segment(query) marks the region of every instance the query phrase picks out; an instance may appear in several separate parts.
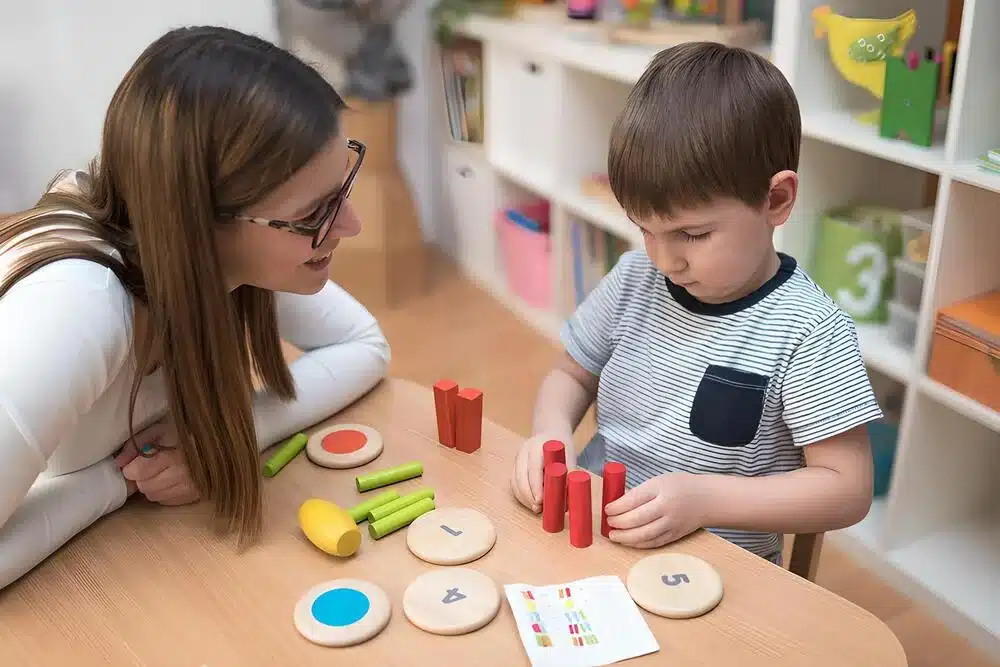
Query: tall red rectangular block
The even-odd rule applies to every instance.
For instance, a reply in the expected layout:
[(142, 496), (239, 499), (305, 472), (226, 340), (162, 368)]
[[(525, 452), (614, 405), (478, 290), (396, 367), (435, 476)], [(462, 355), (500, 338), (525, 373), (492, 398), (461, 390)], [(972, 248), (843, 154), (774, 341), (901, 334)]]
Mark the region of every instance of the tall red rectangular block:
[(479, 390), (471, 388), (466, 388), (459, 391), (456, 398), (456, 425), (455, 448), (464, 453), (472, 453), (480, 449), (482, 437), (483, 393)]
[(567, 475), (570, 537), (570, 543), (575, 547), (584, 548), (592, 545), (593, 535), (593, 518), (591, 502), (591, 481), (590, 474), (583, 470), (575, 470)]
[(456, 418), (457, 398), (459, 391), (458, 384), (451, 380), (443, 379), (434, 384), (433, 389), (439, 442), (443, 445), (449, 447), (455, 447), (456, 439)]
[(603, 470), (602, 505), (601, 534), (605, 537), (609, 537), (610, 527), (608, 523), (606, 507), (610, 503), (616, 500), (624, 495), (626, 483), (626, 466), (619, 462), (606, 462)]

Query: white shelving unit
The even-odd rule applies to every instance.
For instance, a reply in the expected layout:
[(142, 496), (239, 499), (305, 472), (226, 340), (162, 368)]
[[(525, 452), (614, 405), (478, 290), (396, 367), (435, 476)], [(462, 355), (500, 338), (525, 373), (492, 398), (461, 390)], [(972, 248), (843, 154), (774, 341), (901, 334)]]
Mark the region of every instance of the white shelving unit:
[[(804, 132), (799, 200), (791, 221), (779, 230), (778, 246), (809, 266), (815, 222), (822, 211), (854, 201), (911, 209), (921, 208), (928, 174), (938, 176), (929, 254), (914, 345), (901, 347), (884, 326), (859, 326), (863, 353), (874, 378), (903, 385), (904, 397), (893, 477), (887, 497), (877, 499), (865, 521), (830, 538), (988, 653), (1000, 654), (1000, 414), (933, 381), (926, 372), (936, 309), (1000, 287), (1000, 177), (977, 169), (977, 155), (1000, 145), (1000, 38), (1000, 1), (965, 0), (950, 112), (941, 119), (939, 137), (930, 149), (878, 137), (874, 129), (856, 123), (852, 112), (875, 106), (871, 97), (842, 79), (830, 61), (827, 41), (813, 37), (812, 9), (823, 3), (845, 16), (887, 18), (915, 8), (920, 26), (909, 46), (940, 48), (946, 20), (946, 0), (776, 0), (773, 42), (759, 47), (788, 76), (800, 99)], [(621, 211), (581, 193), (580, 177), (604, 169), (610, 125), (654, 49), (609, 45), (557, 26), (475, 17), (463, 24), (462, 34), (482, 42), (484, 56), (486, 140), (482, 147), (451, 141), (441, 123), (445, 155), (444, 194), (451, 212), (445, 245), (469, 274), (517, 314), (552, 338), (573, 307), (569, 222), (577, 219), (610, 232), (641, 248), (641, 237)], [(552, 309), (531, 308), (508, 288), (493, 226), (496, 209), (526, 193), (544, 197), (551, 203)], [(437, 117), (447, 119), (442, 95)], [(436, 60), (432, 80), (442, 80)]]

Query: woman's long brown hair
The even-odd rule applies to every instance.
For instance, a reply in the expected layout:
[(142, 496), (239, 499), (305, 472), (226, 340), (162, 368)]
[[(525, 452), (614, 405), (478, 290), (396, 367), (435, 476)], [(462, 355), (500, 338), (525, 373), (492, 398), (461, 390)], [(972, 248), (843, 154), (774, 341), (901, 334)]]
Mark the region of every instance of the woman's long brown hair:
[[(100, 158), (92, 163), (79, 193), (49, 190), (31, 209), (0, 220), (0, 250), (18, 250), (17, 258), (0, 281), (0, 298), (20, 279), (47, 264), (66, 258), (84, 258), (109, 267), (148, 314), (148, 334), (135, 341), (136, 372), (128, 412), (131, 433), (137, 391), (155, 353), (163, 370), (169, 407), (195, 484), (231, 532), (238, 532), (241, 547), (257, 539), (262, 526), (261, 478), (252, 408), (252, 370), (267, 390), (285, 399), (294, 399), (294, 384), (281, 350), (272, 292), (248, 286), (228, 291), (212, 233), (217, 224), (246, 224), (221, 221), (224, 215), (244, 209), (287, 180), (339, 132), (339, 117), (345, 103), (318, 73), (283, 50), (263, 40), (224, 28), (197, 27), (172, 30), (149, 46), (128, 71), (112, 99), (105, 121)], [(119, 251), (121, 262), (107, 252), (106, 245)], [(85, 214), (86, 218), (60, 213), (67, 210)]]

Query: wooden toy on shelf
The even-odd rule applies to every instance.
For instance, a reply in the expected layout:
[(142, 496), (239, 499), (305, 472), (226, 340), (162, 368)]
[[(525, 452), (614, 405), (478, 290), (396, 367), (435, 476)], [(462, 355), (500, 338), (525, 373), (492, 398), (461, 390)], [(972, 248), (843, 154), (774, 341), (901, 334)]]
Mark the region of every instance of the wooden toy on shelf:
[(911, 52), (905, 57), (892, 57), (885, 61), (885, 79), (880, 122), (880, 137), (901, 139), (929, 148), (933, 139), (935, 112), (942, 66), (940, 60), (930, 51), (923, 59), (915, 52)]
[(653, 19), (653, 13), (656, 3), (643, 0), (621, 0), (626, 19), (621, 25), (613, 26), (608, 30), (608, 40), (613, 42), (665, 47), (684, 42), (695, 41), (710, 41), (738, 47), (750, 48), (760, 44), (766, 31), (764, 23), (759, 20), (745, 18), (744, 0), (674, 0), (672, 10), (666, 19)]

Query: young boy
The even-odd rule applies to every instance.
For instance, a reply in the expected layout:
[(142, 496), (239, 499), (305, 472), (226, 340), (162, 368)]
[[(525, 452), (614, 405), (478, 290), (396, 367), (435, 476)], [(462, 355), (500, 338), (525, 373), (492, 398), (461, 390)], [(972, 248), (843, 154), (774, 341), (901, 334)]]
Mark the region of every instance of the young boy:
[[(865, 423), (882, 417), (861, 357), (853, 321), (787, 256), (774, 251), (773, 230), (787, 221), (796, 198), (800, 132), (799, 109), (793, 92), (780, 71), (754, 53), (710, 43), (688, 43), (659, 52), (631, 92), (611, 134), (608, 164), (612, 191), (645, 237), (645, 252), (627, 252), (566, 323), (561, 334), (567, 353), (541, 383), (535, 409), (534, 435), (519, 452), (512, 480), (513, 493), (523, 505), (540, 512), (543, 442), (551, 437), (567, 443), (567, 461), (599, 473), (605, 459), (626, 464), (628, 492), (608, 507), (611, 541), (642, 548), (660, 547), (702, 527), (780, 565), (783, 533), (819, 533), (852, 525), (866, 516), (872, 500), (872, 461)], [(596, 397), (599, 432), (576, 461), (572, 434)]]

